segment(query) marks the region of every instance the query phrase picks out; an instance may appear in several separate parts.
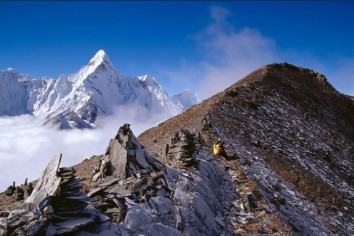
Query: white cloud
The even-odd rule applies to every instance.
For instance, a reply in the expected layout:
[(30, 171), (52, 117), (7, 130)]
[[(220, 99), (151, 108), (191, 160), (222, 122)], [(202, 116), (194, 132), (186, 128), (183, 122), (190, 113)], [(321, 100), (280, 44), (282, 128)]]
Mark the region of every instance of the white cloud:
[(187, 85), (192, 84), (191, 88), (198, 89), (197, 93), (204, 99), (228, 87), (254, 70), (262, 65), (274, 62), (277, 58), (277, 54), (275, 48), (275, 44), (273, 40), (264, 36), (257, 30), (249, 28), (244, 28), (238, 31), (228, 23), (227, 18), (230, 14), (227, 9), (217, 6), (211, 8), (210, 14), (212, 21), (205, 29), (193, 37), (203, 52), (203, 60), (196, 64), (185, 62), (178, 71), (165, 71), (165, 74), (176, 81)]
[(17, 185), (24, 183), (26, 177), (31, 181), (39, 178), (43, 170), (52, 156), (58, 153), (64, 154), (61, 166), (70, 166), (79, 163), (85, 159), (97, 154), (103, 154), (109, 143), (109, 140), (115, 136), (120, 126), (129, 122), (134, 133), (137, 136), (146, 129), (156, 125), (158, 121), (166, 120), (166, 117), (152, 117), (146, 119), (144, 114), (139, 116), (141, 110), (134, 108), (125, 107), (117, 110), (117, 115), (103, 118), (98, 121), (99, 124), (96, 130), (60, 130), (54, 128), (41, 126), (42, 122), (28, 115), (13, 117), (0, 117), (0, 171), (1, 175), (0, 182), (0, 192), (5, 189), (15, 181)]
[(26, 115), (24, 116), (0, 118), (0, 171), (2, 174), (0, 181), (0, 192), (12, 183), (12, 181), (16, 181), (16, 185), (24, 182), (25, 178), (32, 180), (38, 178), (52, 156), (57, 153), (63, 153), (63, 165), (71, 165), (79, 162), (93, 155), (102, 153), (109, 140), (108, 135), (113, 135), (104, 132), (88, 130), (78, 130), (62, 131), (52, 128), (41, 126), (41, 122), (30, 116)]
[(321, 55), (316, 55), (308, 49), (300, 48), (279, 48), (276, 44), (275, 40), (264, 35), (258, 30), (247, 27), (243, 27), (238, 29), (233, 27), (227, 19), (232, 14), (226, 9), (219, 6), (210, 7), (210, 16), (211, 22), (202, 30), (192, 37), (200, 48), (201, 52), (201, 61), (195, 62), (182, 59), (180, 65), (171, 70), (165, 70), (162, 74), (170, 78), (171, 81), (190, 89), (198, 93), (201, 99), (205, 99), (228, 87), (261, 66), (273, 63), (287, 62), (299, 66), (313, 69), (325, 75), (331, 84), (340, 92), (353, 95), (354, 87), (354, 58), (333, 57), (329, 55), (326, 59)]

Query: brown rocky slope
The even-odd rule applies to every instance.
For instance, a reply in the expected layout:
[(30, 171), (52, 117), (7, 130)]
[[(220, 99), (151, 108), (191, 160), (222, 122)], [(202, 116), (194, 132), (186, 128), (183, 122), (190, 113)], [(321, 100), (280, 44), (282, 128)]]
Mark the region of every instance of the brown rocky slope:
[[(151, 153), (164, 160), (164, 145), (174, 133), (183, 128), (199, 132), (204, 140), (204, 149), (211, 151), (213, 142), (220, 137), (226, 142), (228, 153), (236, 153), (241, 162), (240, 171), (244, 171), (248, 179), (255, 181), (263, 197), (292, 229), (295, 234), (324, 235), (352, 235), (354, 231), (353, 203), (354, 199), (353, 183), (354, 123), (354, 104), (350, 97), (339, 93), (328, 83), (325, 77), (311, 70), (297, 67), (286, 63), (267, 65), (255, 71), (229, 88), (179, 115), (141, 134), (139, 139)], [(206, 118), (211, 126), (203, 129)]]

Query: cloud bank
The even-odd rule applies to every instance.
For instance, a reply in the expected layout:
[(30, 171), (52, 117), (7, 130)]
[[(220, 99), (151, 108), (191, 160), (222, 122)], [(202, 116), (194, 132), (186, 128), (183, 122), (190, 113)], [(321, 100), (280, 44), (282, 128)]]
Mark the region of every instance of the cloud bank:
[(14, 117), (0, 117), (0, 171), (1, 175), (0, 182), (0, 192), (4, 190), (15, 181), (17, 186), (23, 183), (27, 177), (29, 181), (38, 179), (51, 158), (58, 153), (62, 153), (63, 155), (61, 166), (70, 166), (82, 162), (85, 158), (89, 158), (94, 155), (103, 154), (109, 143), (109, 140), (115, 136), (120, 126), (126, 123), (130, 123), (133, 131), (136, 136), (151, 127), (156, 125), (160, 121), (166, 119), (166, 116), (151, 116), (145, 119), (141, 116), (138, 116), (139, 110), (123, 107), (117, 110), (117, 115), (102, 118), (97, 121), (98, 125), (95, 130), (59, 130), (53, 127), (42, 126), (43, 122), (30, 115), (26, 115)]
[(202, 61), (196, 64), (184, 60), (180, 69), (165, 71), (165, 74), (170, 77), (174, 81), (199, 90), (197, 92), (203, 100), (228, 87), (254, 70), (263, 65), (275, 61), (277, 57), (275, 51), (275, 44), (273, 40), (262, 35), (259, 31), (249, 28), (244, 28), (240, 30), (236, 30), (228, 23), (227, 18), (230, 14), (228, 10), (218, 6), (213, 6), (210, 10), (211, 23), (204, 29), (192, 37), (200, 48), (203, 55)]

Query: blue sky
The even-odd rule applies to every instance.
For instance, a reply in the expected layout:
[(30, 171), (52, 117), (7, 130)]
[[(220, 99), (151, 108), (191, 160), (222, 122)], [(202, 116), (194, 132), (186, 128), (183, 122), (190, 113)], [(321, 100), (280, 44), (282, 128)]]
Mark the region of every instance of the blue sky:
[(82, 66), (87, 64), (91, 57), (100, 49), (105, 50), (118, 70), (125, 75), (134, 76), (145, 74), (153, 75), (170, 95), (187, 88), (197, 92), (203, 99), (227, 87), (260, 66), (275, 62), (287, 62), (300, 66), (314, 69), (324, 74), (336, 89), (343, 93), (354, 95), (354, 2), (307, 2), (303, 1), (295, 2), (280, 1), (266, 2), (221, 2), (217, 1), (205, 2), (113, 2), (12, 2), (0, 2), (0, 70), (11, 67), (34, 78), (46, 76), (56, 78), (61, 74), (74, 73)]

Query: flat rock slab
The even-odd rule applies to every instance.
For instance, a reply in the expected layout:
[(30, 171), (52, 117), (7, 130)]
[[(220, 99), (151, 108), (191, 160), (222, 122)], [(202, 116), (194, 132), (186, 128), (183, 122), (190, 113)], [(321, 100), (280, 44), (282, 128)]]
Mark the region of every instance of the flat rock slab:
[(100, 184), (98, 186), (100, 187), (104, 187), (112, 185), (116, 183), (121, 179), (119, 178), (115, 178), (111, 180)]
[(100, 178), (101, 174), (102, 173), (98, 172), (92, 177), (92, 181), (95, 182)]
[(226, 228), (226, 226), (223, 220), (219, 217), (215, 217), (215, 220), (218, 224), (224, 228)]
[(116, 208), (110, 208), (112, 209), (108, 209), (108, 210), (104, 212), (107, 214), (119, 213), (122, 211), (120, 209)]
[(85, 185), (77, 178), (73, 178), (69, 180), (63, 180), (61, 183), (61, 188), (64, 189), (80, 189)]
[(90, 191), (87, 195), (88, 197), (92, 197), (96, 194), (103, 190), (105, 188), (99, 187), (97, 188), (95, 188)]
[(77, 218), (57, 223), (53, 223), (53, 225), (56, 231), (56, 234), (60, 234), (69, 233), (81, 228), (94, 222), (95, 221), (91, 218)]
[(126, 179), (126, 175), (127, 155), (127, 150), (119, 143), (117, 139), (112, 139), (109, 146), (110, 153), (109, 154), (109, 159), (111, 163), (112, 172), (113, 176), (118, 177), (121, 179)]
[(65, 197), (66, 199), (73, 200), (84, 200), (82, 201), (88, 200), (88, 198), (86, 194), (82, 192), (79, 192), (79, 194), (71, 195)]
[(117, 194), (116, 195), (116, 197), (121, 198), (127, 197), (131, 196), (131, 191), (122, 186), (116, 186), (116, 187), (110, 190), (109, 193)]
[(34, 210), (38, 205), (46, 196), (48, 194), (55, 194), (56, 191), (59, 186), (60, 182), (57, 178), (56, 173), (59, 168), (60, 162), (61, 162), (62, 154), (56, 154), (51, 160), (43, 172), (32, 193), (25, 201), (25, 204), (28, 206), (29, 210)]

